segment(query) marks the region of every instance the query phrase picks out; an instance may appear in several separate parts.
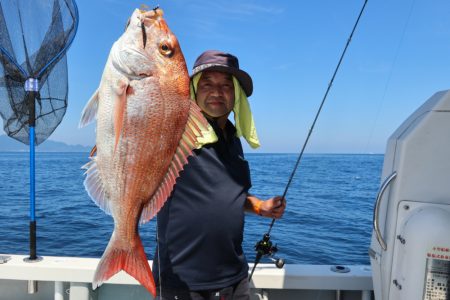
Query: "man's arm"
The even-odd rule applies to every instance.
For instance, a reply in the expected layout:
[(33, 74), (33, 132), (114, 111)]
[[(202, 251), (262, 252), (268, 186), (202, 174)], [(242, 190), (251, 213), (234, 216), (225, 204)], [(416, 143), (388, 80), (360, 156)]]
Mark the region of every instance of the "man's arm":
[(274, 218), (276, 219), (281, 218), (285, 210), (286, 205), (286, 201), (280, 196), (276, 196), (271, 198), (264, 201), (253, 195), (248, 194), (244, 207), (246, 212), (252, 212), (261, 216), (270, 218)]

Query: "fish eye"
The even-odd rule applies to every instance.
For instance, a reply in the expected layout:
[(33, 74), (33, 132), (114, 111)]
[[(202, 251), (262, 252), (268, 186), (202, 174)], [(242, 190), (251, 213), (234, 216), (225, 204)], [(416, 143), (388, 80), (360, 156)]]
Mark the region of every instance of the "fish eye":
[(159, 46), (159, 50), (162, 55), (167, 56), (171, 56), (173, 53), (172, 48), (168, 42), (161, 42)]

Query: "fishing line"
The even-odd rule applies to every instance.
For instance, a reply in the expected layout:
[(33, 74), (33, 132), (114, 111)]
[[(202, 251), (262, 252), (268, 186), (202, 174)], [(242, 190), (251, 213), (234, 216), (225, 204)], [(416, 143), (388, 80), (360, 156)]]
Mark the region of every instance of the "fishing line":
[[(355, 31), (368, 1), (369, 0), (365, 0), (357, 18), (357, 19), (349, 36), (346, 44), (335, 69), (321, 102), (308, 133), (295, 164), (284, 191), (282, 197), (284, 200), (290, 186), (297, 169), (299, 165), (305, 149), (324, 104), (326, 100), (333, 83), (344, 57), (353, 35)], [(270, 241), (270, 233), (276, 220), (277, 219), (273, 218), (269, 227), (268, 232), (264, 235), (262, 240), (257, 243), (255, 247), (257, 252), (254, 265), (249, 277), (249, 281), (250, 281), (256, 267), (256, 266), (263, 255), (271, 254), (277, 251), (277, 247), (272, 247), (272, 243)], [(277, 261), (277, 267), (278, 265), (278, 260)]]
[(413, 0), (405, 23), (397, 46), (388, 76), (384, 89), (383, 94), (380, 101), (370, 133), (365, 147), (363, 153), (367, 153), (367, 150), (371, 142), (375, 128), (377, 125), (380, 113), (384, 103), (386, 97), (387, 91), (391, 81), (392, 75), (396, 65), (401, 46), (403, 43), (407, 28), (409, 27), (411, 17), (415, 4), (416, 0)]
[(160, 258), (160, 254), (159, 235), (159, 228), (158, 223), (159, 225), (158, 218), (156, 215), (156, 234), (157, 244), (157, 248), (158, 262), (157, 260), (158, 266), (158, 277), (159, 295), (160, 296), (155, 299), (163, 299), (162, 284), (161, 273)]

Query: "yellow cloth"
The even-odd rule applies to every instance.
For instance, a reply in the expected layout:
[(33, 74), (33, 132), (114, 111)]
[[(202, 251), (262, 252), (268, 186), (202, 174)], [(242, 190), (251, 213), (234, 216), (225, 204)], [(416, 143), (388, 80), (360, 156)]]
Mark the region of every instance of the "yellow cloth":
[[(235, 89), (235, 101), (233, 110), (234, 114), (236, 133), (238, 137), (243, 136), (251, 147), (255, 149), (259, 147), (260, 143), (258, 138), (254, 121), (250, 108), (250, 106), (247, 97), (238, 80), (233, 76), (232, 76)], [(201, 76), (201, 71), (192, 77), (192, 83), (190, 86), (190, 90), (191, 98), (195, 101), (196, 94), (193, 90), (197, 91), (198, 82)]]

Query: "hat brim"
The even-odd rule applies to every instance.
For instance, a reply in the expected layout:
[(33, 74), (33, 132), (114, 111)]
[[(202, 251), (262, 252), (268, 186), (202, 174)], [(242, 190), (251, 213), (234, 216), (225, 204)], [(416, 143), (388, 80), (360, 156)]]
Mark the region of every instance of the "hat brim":
[(249, 74), (242, 70), (235, 68), (227, 66), (221, 65), (208, 64), (204, 64), (194, 68), (192, 73), (190, 77), (192, 79), (193, 76), (200, 72), (209, 71), (217, 71), (227, 73), (235, 76), (241, 85), (247, 97), (251, 96), (253, 89), (253, 85), (252, 80)]

